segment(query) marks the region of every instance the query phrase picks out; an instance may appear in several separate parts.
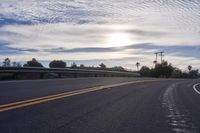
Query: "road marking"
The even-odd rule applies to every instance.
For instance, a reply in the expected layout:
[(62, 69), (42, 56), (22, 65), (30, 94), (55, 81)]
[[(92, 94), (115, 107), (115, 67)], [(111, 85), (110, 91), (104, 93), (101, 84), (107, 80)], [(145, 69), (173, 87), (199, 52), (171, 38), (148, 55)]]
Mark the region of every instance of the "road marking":
[(94, 87), (78, 90), (73, 91), (69, 92), (62, 93), (58, 94), (52, 95), (36, 98), (31, 99), (17, 102), (10, 103), (8, 104), (0, 105), (0, 112), (3, 112), (11, 110), (28, 106), (33, 105), (50, 101), (64, 98), (76, 95), (92, 92), (97, 91), (103, 90), (108, 88), (111, 89), (115, 87), (127, 85), (137, 83), (149, 82), (158, 81), (163, 81), (160, 79), (158, 80), (148, 80), (136, 81), (132, 81), (120, 83), (108, 85), (106, 85)]
[(89, 89), (81, 89), (83, 90), (79, 90), (68, 92), (57, 94), (47, 96), (36, 98), (31, 99), (17, 102), (10, 103), (8, 104), (0, 105), (0, 109), (5, 107), (14, 106), (12, 105), (17, 105), (30, 102), (41, 100), (51, 98), (60, 96), (69, 94), (78, 92), (87, 90)]
[(200, 83), (196, 83), (198, 84), (194, 84), (193, 87), (194, 91), (200, 95), (200, 91), (197, 90), (199, 89), (195, 88), (199, 85), (200, 85)]

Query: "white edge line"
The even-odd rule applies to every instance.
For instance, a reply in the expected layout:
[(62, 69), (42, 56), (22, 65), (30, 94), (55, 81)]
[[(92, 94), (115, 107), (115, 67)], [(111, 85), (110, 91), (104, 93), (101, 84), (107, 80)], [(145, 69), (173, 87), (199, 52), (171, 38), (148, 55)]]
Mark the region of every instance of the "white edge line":
[(193, 87), (194, 91), (200, 95), (200, 91), (198, 91), (196, 87), (199, 85), (200, 85), (200, 83), (196, 83), (198, 84), (194, 84)]

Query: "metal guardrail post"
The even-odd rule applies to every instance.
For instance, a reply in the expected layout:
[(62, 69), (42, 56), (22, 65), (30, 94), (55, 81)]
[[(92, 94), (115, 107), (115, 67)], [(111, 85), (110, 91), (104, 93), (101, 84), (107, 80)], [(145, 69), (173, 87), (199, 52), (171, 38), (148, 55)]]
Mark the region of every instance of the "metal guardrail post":
[(44, 73), (40, 73), (40, 79), (44, 79)]
[(58, 78), (62, 78), (62, 74), (60, 73), (58, 73)]

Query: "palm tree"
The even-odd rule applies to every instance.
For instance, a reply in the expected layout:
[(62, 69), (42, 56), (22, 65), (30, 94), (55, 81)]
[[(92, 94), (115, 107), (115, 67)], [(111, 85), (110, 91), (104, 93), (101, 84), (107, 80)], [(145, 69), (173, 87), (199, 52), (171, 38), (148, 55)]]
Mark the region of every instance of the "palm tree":
[(139, 71), (139, 69), (140, 63), (138, 62), (136, 63), (137, 71)]
[(155, 59), (153, 62), (156, 68), (157, 62)]
[(188, 67), (189, 72), (192, 70), (192, 66), (190, 64)]

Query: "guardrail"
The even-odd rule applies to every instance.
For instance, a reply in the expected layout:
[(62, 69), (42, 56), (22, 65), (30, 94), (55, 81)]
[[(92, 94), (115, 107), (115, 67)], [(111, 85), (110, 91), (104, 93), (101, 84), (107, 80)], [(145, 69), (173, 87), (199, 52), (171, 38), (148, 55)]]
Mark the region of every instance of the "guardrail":
[[(3, 77), (1, 76), (7, 74), (13, 77), (12, 78), (12, 79), (16, 79), (20, 76), (23, 77), (24, 75), (28, 77), (34, 77), (42, 79), (44, 78), (53, 77), (61, 78), (64, 77), (137, 77), (141, 75), (139, 73), (129, 72), (112, 71), (100, 70), (92, 70), (80, 69), (62, 68), (47, 68), (29, 67), (0, 67), (0, 77)], [(34, 75), (36, 76), (33, 76)]]

